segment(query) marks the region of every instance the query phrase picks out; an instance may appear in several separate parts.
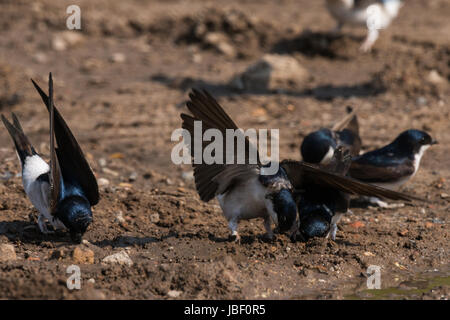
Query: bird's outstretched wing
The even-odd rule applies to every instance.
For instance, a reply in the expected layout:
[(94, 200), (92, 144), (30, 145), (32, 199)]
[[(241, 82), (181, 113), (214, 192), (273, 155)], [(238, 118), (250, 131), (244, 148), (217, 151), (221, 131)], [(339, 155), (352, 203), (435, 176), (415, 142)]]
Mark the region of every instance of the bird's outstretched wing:
[(52, 113), (52, 109), (54, 114), (53, 119), (53, 123), (56, 140), (58, 146), (55, 150), (56, 154), (63, 178), (76, 182), (81, 188), (92, 206), (98, 203), (99, 199), (99, 193), (96, 179), (78, 143), (55, 105), (51, 106), (49, 102), (49, 98), (41, 88), (32, 80), (31, 80), (46, 106), (50, 114)]
[(50, 175), (49, 179), (50, 183), (50, 211), (52, 215), (56, 214), (59, 197), (61, 193), (61, 172), (58, 159), (56, 152), (55, 140), (54, 119), (53, 87), (53, 81), (51, 73), (49, 75), (49, 92), (48, 103), (49, 107), (50, 139)]
[(390, 190), (373, 185), (357, 181), (357, 180), (330, 172), (322, 169), (316, 166), (299, 161), (291, 160), (283, 160), (281, 165), (285, 170), (295, 189), (305, 189), (310, 184), (322, 185), (324, 187), (330, 187), (349, 194), (353, 194), (383, 198), (394, 200), (412, 201), (413, 200), (426, 201), (426, 200), (418, 197)]
[[(196, 187), (201, 199), (206, 202), (212, 199), (217, 195), (225, 192), (233, 185), (242, 180), (252, 176), (257, 176), (259, 171), (259, 157), (256, 149), (245, 136), (245, 164), (208, 164), (204, 163), (198, 164), (193, 163)], [(226, 129), (238, 130), (238, 127), (213, 97), (205, 91), (201, 92), (194, 89), (189, 95), (190, 99), (186, 104), (193, 116), (186, 114), (181, 114), (182, 121), (182, 128), (188, 130), (191, 136), (191, 155), (194, 155), (195, 140), (200, 139), (201, 141), (202, 152), (209, 142), (204, 142), (202, 138), (205, 131), (209, 129), (217, 129), (222, 133), (222, 137), (226, 137)], [(202, 131), (200, 136), (195, 136), (194, 121), (202, 121)], [(249, 158), (250, 150), (255, 150), (257, 157), (257, 164), (249, 164)], [(224, 140), (222, 154), (224, 158), (226, 154), (226, 144)], [(234, 159), (237, 160), (237, 148), (234, 148)]]

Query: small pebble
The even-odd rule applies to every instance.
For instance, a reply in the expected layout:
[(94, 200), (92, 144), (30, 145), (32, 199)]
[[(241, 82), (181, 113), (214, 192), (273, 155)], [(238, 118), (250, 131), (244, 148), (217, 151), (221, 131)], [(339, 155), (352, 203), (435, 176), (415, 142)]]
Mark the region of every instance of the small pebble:
[(171, 297), (172, 298), (178, 298), (182, 293), (182, 291), (173, 290), (169, 290), (171, 291), (167, 292), (167, 296)]
[(94, 253), (92, 250), (88, 249), (82, 248), (78, 246), (74, 250), (72, 254), (72, 256), (74, 263), (83, 264), (93, 264), (94, 262)]
[(17, 258), (14, 246), (10, 244), (0, 244), (0, 262), (13, 261), (17, 259)]

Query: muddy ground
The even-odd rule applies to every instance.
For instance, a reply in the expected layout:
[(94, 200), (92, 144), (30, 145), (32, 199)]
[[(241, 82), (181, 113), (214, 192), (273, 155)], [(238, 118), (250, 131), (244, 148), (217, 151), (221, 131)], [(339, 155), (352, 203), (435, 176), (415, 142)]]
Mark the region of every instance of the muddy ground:
[[(56, 104), (73, 130), (101, 184), (101, 202), (94, 209), (94, 222), (85, 236), (86, 242), (78, 246), (83, 253), (92, 250), (94, 256), (81, 263), (67, 234), (41, 235), (36, 226), (37, 213), (25, 196), (20, 176), (21, 170), (10, 139), (4, 127), (0, 129), (0, 243), (14, 245), (17, 258), (0, 263), (0, 298), (94, 299), (292, 299), (395, 298), (448, 299), (450, 294), (448, 235), (450, 168), (450, 109), (449, 105), (450, 57), (450, 3), (445, 0), (409, 0), (391, 27), (383, 32), (371, 53), (362, 55), (358, 50), (365, 30), (346, 27), (342, 36), (332, 37), (326, 33), (334, 26), (321, 1), (294, 0), (164, 1), (51, 1), (0, 0), (0, 113), (17, 112), (26, 133), (40, 153), (48, 156), (48, 115), (29, 79), (33, 78), (45, 88), (48, 71), (54, 72)], [(441, 143), (427, 151), (418, 173), (402, 190), (428, 199), (429, 203), (413, 203), (399, 209), (355, 208), (340, 223), (336, 241), (317, 239), (304, 243), (292, 243), (282, 234), (273, 242), (264, 242), (262, 221), (241, 222), (240, 231), (244, 241), (239, 245), (228, 241), (228, 228), (217, 202), (202, 203), (195, 190), (188, 166), (176, 166), (170, 161), (172, 131), (181, 125), (180, 117), (190, 87), (206, 88), (213, 93), (242, 128), (279, 128), (281, 157), (299, 159), (299, 146), (305, 134), (322, 126), (330, 126), (341, 116), (347, 105), (358, 106), (364, 151), (381, 146), (407, 128), (425, 129)], [(237, 91), (228, 84), (235, 74), (243, 71), (267, 52), (292, 56), (310, 72), (309, 81), (287, 89), (262, 92)], [(82, 30), (75, 36), (66, 30), (66, 6), (78, 3), (82, 12)], [(82, 289), (70, 291), (66, 288), (66, 267), (75, 263), (81, 267)], [(366, 272), (369, 265), (381, 266), (381, 291), (366, 291)], [(101, 263), (104, 257), (120, 251), (126, 251), (133, 262), (132, 266)], [(205, 36), (209, 32), (218, 32), (227, 45), (225, 49), (212, 45)]]

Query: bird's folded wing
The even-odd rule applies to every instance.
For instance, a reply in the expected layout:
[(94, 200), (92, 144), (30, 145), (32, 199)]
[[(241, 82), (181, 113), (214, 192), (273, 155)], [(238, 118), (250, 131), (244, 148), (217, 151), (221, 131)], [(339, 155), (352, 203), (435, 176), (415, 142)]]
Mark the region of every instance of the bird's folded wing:
[(281, 165), (286, 171), (295, 189), (304, 189), (307, 185), (312, 183), (326, 187), (330, 187), (350, 194), (356, 194), (366, 196), (371, 196), (396, 200), (410, 201), (414, 200), (425, 201), (424, 199), (414, 196), (401, 193), (365, 183), (357, 181), (355, 179), (335, 174), (306, 163), (292, 160), (286, 160), (281, 163)]
[[(56, 151), (63, 177), (69, 177), (77, 182), (92, 206), (98, 203), (99, 199), (99, 194), (97, 182), (95, 177), (79, 145), (65, 121), (59, 112), (56, 106), (54, 106), (54, 125), (55, 135), (58, 147)], [(48, 102), (48, 97), (42, 89), (32, 80), (33, 84), (40, 95), (48, 110), (50, 113), (50, 106)]]
[[(204, 161), (200, 164), (193, 164), (194, 168), (194, 176), (197, 190), (202, 200), (207, 202), (219, 194), (226, 192), (232, 185), (252, 176), (257, 176), (259, 168), (259, 157), (257, 151), (245, 136), (245, 164), (217, 164), (219, 163), (206, 164)], [(216, 129), (220, 131), (223, 138), (225, 138), (227, 129), (238, 130), (238, 127), (212, 96), (205, 91), (201, 92), (194, 89), (190, 95), (190, 99), (186, 104), (193, 116), (185, 114), (181, 114), (182, 121), (182, 128), (188, 130), (191, 136), (191, 155), (194, 156), (194, 146), (197, 139), (201, 140), (202, 154), (205, 147), (209, 145), (210, 141), (203, 141), (203, 135), (207, 129)], [(200, 136), (195, 136), (194, 121), (202, 121), (202, 131)], [(249, 165), (249, 154), (252, 149), (256, 151), (257, 159), (257, 164)], [(223, 141), (222, 159), (225, 163), (226, 147), (226, 140)], [(237, 148), (234, 148), (234, 159), (237, 160)]]
[(396, 163), (392, 165), (378, 166), (366, 163), (360, 163), (356, 161), (352, 161), (349, 171), (349, 175), (353, 178), (365, 182), (369, 183), (373, 183), (377, 182), (386, 183), (398, 181), (398, 179), (412, 175), (414, 172), (414, 165), (413, 161), (409, 159), (405, 159), (402, 164)]

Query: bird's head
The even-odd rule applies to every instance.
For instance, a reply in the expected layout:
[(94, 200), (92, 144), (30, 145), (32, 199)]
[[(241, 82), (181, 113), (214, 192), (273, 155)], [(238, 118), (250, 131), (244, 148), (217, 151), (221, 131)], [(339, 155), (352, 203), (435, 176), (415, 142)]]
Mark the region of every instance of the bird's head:
[(266, 196), (266, 205), (268, 208), (269, 213), (271, 213), (273, 219), (277, 224), (280, 232), (285, 232), (292, 229), (296, 221), (297, 215), (297, 208), (291, 192), (289, 189), (284, 189), (284, 188), (276, 192), (271, 193)]
[(433, 139), (429, 134), (423, 131), (411, 129), (401, 133), (394, 141), (402, 151), (403, 150), (406, 152), (419, 153), (421, 154), (432, 145), (437, 144), (437, 141)]
[(325, 237), (329, 231), (331, 226), (331, 221), (333, 214), (327, 206), (323, 204), (318, 204), (313, 206), (306, 208), (300, 212), (300, 224), (299, 231), (304, 240), (307, 240), (314, 237)]
[(334, 150), (336, 147), (336, 142), (331, 131), (327, 129), (322, 129), (311, 133), (306, 136), (303, 141), (300, 148), (301, 154), (304, 161), (310, 163), (320, 163), (328, 160), (332, 157)]
[(93, 220), (91, 208), (90, 204), (86, 198), (75, 196), (73, 197), (69, 197), (62, 200), (58, 207), (58, 210), (56, 216), (69, 230), (72, 241), (80, 243), (83, 235)]

